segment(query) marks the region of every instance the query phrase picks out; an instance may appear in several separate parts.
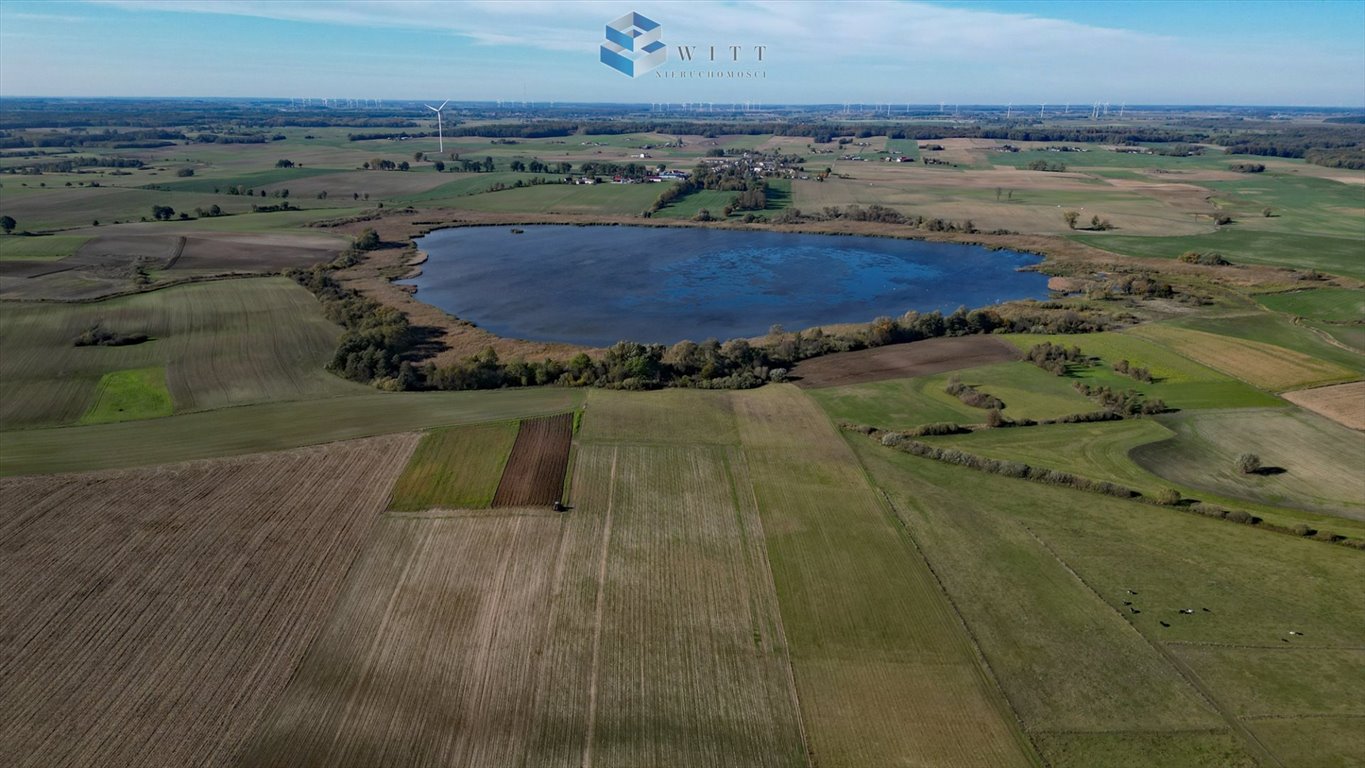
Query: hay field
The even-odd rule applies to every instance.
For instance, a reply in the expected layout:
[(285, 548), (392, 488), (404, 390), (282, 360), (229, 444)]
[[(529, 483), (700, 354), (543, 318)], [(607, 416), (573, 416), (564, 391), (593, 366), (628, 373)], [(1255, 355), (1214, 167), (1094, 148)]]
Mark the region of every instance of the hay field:
[(1284, 398), (1300, 406), (1355, 430), (1365, 430), (1365, 382), (1352, 382), (1338, 385), (1282, 393)]
[(1361, 372), (1321, 360), (1299, 352), (1255, 341), (1160, 325), (1147, 325), (1132, 329), (1129, 333), (1153, 341), (1212, 368), (1261, 388), (1276, 392), (1355, 379), (1361, 377)]
[(135, 471), (0, 480), (0, 580), (6, 585), (0, 620), (5, 632), (0, 665), (0, 750), (14, 766), (227, 766), (282, 691), (327, 617), (348, 570), (416, 440), (402, 435), (236, 459), (182, 464)]

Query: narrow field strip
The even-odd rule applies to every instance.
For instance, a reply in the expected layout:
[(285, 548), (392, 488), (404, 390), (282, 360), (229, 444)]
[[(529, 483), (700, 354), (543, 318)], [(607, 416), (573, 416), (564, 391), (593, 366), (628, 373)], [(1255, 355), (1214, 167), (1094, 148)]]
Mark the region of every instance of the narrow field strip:
[(811, 751), (818, 766), (915, 765), (950, 766), (1025, 766), (1038, 764), (1008, 705), (983, 672), (966, 633), (926, 565), (891, 520), (850, 449), (816, 405), (793, 386), (779, 386), (733, 396), (743, 448), (759, 510)]
[(494, 507), (548, 505), (561, 500), (573, 433), (573, 413), (562, 414), (522, 421), (496, 490), (490, 503)]

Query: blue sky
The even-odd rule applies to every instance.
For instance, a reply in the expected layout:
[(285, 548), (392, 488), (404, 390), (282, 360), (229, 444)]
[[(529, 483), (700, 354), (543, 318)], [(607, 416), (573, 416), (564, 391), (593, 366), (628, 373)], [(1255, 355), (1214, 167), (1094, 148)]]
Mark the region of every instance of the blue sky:
[[(1365, 0), (1222, 2), (818, 2), (811, 0), (720, 2), (622, 0), (571, 2), (461, 2), (348, 0), (139, 0), (47, 1), (0, 1), (0, 96), (244, 96), (475, 100), (812, 103), (1018, 103), (1243, 104), (1365, 106)], [(660, 22), (671, 60), (655, 72), (631, 80), (596, 60), (604, 23), (633, 9)], [(741, 62), (681, 65), (674, 51), (678, 45), (743, 46)], [(712, 69), (762, 73), (741, 79), (708, 77)], [(752, 60), (755, 45), (765, 45), (765, 62)]]

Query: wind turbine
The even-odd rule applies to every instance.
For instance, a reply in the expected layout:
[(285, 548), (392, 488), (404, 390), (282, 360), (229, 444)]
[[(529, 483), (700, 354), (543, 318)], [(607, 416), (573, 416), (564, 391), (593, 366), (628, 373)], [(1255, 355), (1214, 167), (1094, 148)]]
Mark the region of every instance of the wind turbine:
[(424, 105), (429, 109), (436, 113), (438, 120), (438, 148), (439, 152), (443, 153), (443, 138), (442, 111), (449, 101), (448, 99), (439, 107), (433, 107), (429, 105)]

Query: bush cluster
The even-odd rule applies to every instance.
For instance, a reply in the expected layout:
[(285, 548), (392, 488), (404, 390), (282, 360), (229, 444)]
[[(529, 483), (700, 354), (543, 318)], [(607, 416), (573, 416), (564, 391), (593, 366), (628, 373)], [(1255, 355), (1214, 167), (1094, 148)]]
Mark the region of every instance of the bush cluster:
[(979, 391), (973, 386), (962, 383), (958, 376), (954, 375), (950, 379), (948, 384), (945, 388), (945, 392), (956, 397), (965, 404), (973, 407), (990, 410), (999, 410), (1005, 407), (1004, 402), (992, 395)]
[(1126, 375), (1138, 381), (1146, 383), (1153, 383), (1153, 378), (1148, 368), (1133, 366), (1127, 359), (1122, 359), (1114, 364), (1113, 369), (1118, 373)]

